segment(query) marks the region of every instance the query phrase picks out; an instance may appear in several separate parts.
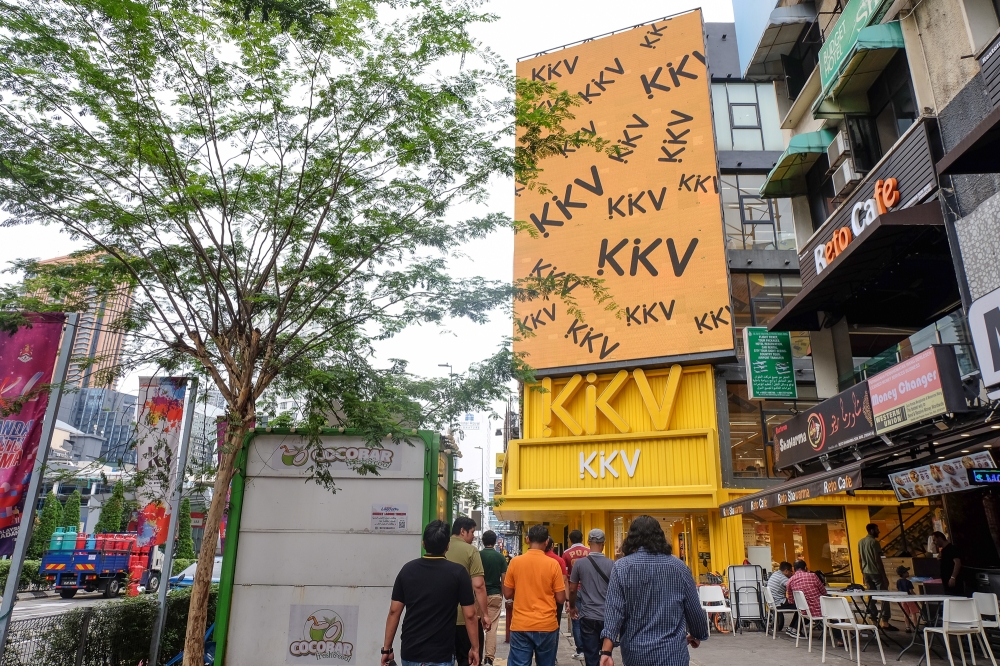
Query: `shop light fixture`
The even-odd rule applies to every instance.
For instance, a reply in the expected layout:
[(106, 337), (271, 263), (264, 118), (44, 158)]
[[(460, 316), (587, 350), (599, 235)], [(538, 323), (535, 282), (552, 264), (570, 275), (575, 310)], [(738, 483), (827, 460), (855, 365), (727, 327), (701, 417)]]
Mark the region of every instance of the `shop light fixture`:
[(1000, 429), (1000, 425), (990, 425), (991, 429)]
[(967, 438), (971, 436), (969, 433), (963, 433), (959, 436)]
[(934, 442), (931, 443), (936, 446), (940, 444), (938, 441), (934, 441)]
[(960, 452), (964, 454), (967, 454), (971, 452), (970, 450), (961, 450)]
[(990, 444), (985, 444), (984, 443), (983, 448), (986, 449), (992, 448), (992, 445)]
[(939, 461), (940, 460), (944, 460), (946, 458), (943, 456), (938, 456)]

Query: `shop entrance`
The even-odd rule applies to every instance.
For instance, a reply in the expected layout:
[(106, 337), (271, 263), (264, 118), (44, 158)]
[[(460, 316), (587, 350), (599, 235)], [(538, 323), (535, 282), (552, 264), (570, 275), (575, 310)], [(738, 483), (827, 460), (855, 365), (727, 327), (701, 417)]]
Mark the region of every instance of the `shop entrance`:
[(712, 570), (708, 518), (707, 513), (665, 513), (646, 512), (642, 513), (612, 513), (614, 552), (615, 559), (622, 556), (621, 548), (633, 518), (640, 515), (650, 515), (658, 520), (673, 550), (673, 554), (686, 563), (700, 583), (711, 583), (707, 576)]

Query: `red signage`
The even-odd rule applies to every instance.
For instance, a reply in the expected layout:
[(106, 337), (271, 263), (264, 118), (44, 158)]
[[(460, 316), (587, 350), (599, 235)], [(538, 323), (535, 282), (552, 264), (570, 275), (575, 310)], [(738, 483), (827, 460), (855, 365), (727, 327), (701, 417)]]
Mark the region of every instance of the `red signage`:
[(868, 379), (872, 408), (877, 433), (884, 433), (949, 412), (963, 411), (967, 408), (963, 397), (953, 348), (936, 345)]

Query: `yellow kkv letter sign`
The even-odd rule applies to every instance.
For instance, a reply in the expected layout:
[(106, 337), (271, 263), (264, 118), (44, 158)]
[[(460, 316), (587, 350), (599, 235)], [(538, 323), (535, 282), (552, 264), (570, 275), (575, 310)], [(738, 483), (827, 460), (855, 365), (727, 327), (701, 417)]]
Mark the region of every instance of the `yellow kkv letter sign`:
[(710, 83), (705, 60), (701, 10), (519, 62), (517, 76), (550, 82), (581, 97), (582, 104), (574, 109), (577, 126), (613, 142), (621, 150), (611, 157), (586, 148), (544, 160), (540, 179), (552, 191), (545, 195), (516, 185), (515, 215), (539, 230), (536, 239), (520, 232), (515, 239), (514, 277), (559, 275), (565, 273), (600, 277), (623, 310), (621, 318), (597, 305), (583, 287), (567, 284), (584, 311), (585, 322), (568, 315), (558, 300), (517, 303), (516, 316), (536, 334), (517, 343), (515, 350), (529, 352), (528, 363), (539, 369), (579, 366), (616, 367), (687, 357), (706, 359), (730, 355), (733, 349), (732, 323), (710, 98)]

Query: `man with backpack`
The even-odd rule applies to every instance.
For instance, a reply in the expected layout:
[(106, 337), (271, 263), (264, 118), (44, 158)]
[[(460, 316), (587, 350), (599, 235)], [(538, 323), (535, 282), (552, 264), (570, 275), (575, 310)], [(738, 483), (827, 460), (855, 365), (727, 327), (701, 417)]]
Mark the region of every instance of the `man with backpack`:
[(583, 657), (586, 666), (599, 666), (602, 643), (601, 634), (604, 628), (605, 606), (609, 581), (613, 563), (603, 553), (606, 537), (601, 529), (591, 529), (588, 535), (590, 554), (575, 561), (571, 572), (569, 597), (570, 617), (575, 620), (579, 618)]

